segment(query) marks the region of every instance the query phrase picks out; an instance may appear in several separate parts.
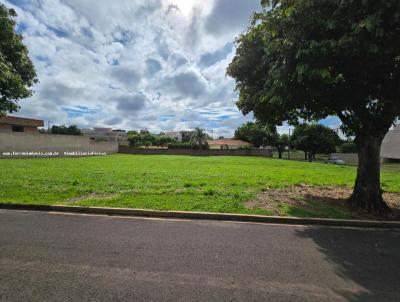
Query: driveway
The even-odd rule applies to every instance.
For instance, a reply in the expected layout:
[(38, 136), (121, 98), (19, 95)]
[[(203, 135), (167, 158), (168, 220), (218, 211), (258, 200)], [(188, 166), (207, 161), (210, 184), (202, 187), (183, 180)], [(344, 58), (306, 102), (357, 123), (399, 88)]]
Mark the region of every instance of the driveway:
[(400, 231), (302, 226), (270, 225), (224, 222), (162, 220), (119, 217), (73, 215), (32, 212), (19, 212), (0, 210), (0, 301), (319, 301), (400, 301)]

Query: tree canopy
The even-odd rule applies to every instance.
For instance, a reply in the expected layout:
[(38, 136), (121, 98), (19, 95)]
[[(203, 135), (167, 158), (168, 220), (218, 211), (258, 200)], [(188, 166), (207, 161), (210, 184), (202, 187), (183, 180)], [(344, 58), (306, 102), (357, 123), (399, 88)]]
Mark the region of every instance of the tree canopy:
[(51, 133), (53, 134), (72, 135), (77, 135), (77, 136), (81, 135), (81, 130), (75, 125), (70, 126), (68, 127), (64, 125), (59, 126), (55, 125), (53, 125), (51, 129)]
[(336, 152), (336, 147), (341, 141), (339, 137), (336, 132), (329, 128), (323, 125), (319, 124), (300, 124), (295, 127), (292, 137), (291, 137), (290, 144), (295, 148), (299, 150), (304, 151), (310, 160), (314, 159), (316, 154), (328, 154)]
[(340, 152), (345, 153), (357, 153), (357, 147), (353, 141), (344, 141), (339, 147)]
[(275, 127), (268, 127), (259, 123), (248, 122), (237, 128), (235, 132), (234, 138), (246, 141), (254, 145), (254, 147), (258, 148), (261, 146), (274, 146), (276, 142), (277, 135)]
[[(334, 114), (342, 120), (344, 129), (352, 134), (363, 133), (369, 130), (387, 132), (391, 125), (400, 114), (399, 90), (400, 68), (400, 2), (396, 0), (379, 1), (375, 0), (352, 1), (332, 0), (297, 0), (267, 1), (263, 0), (264, 12), (255, 15), (253, 24), (247, 32), (238, 38), (237, 54), (228, 68), (228, 74), (235, 78), (240, 96), (237, 104), (245, 114), (253, 112), (257, 119), (279, 124), (285, 121), (297, 122), (301, 118), (312, 120), (318, 120)], [(272, 10), (267, 8), (272, 4)]]
[(289, 145), (289, 136), (286, 134), (279, 134), (274, 126), (263, 124), (259, 122), (247, 122), (238, 128), (235, 132), (234, 138), (243, 140), (253, 144), (257, 148), (262, 146), (267, 147), (274, 147), (278, 154), (279, 158), (282, 158), (283, 153)]
[(139, 148), (142, 147), (158, 146), (159, 147), (167, 147), (169, 144), (176, 143), (176, 139), (168, 137), (164, 135), (160, 135), (152, 134), (148, 131), (141, 130), (140, 132), (134, 131), (129, 131), (128, 134), (128, 142), (129, 140), (131, 146)]
[(19, 110), (18, 101), (31, 96), (32, 92), (31, 88), (37, 81), (36, 72), (33, 64), (28, 55), (28, 51), (26, 47), (23, 43), (23, 37), (15, 32), (16, 23), (15, 19), (17, 15), (15, 10), (6, 8), (6, 6), (0, 3), (0, 116)]
[(196, 127), (192, 134), (191, 133), (190, 144), (194, 147), (196, 147), (202, 149), (207, 149), (208, 147), (207, 139), (209, 139), (209, 136), (205, 133), (204, 129), (200, 129), (199, 127)]
[(352, 206), (382, 213), (388, 209), (382, 198), (380, 183), (380, 147), (385, 134), (400, 115), (400, 1), (396, 0), (262, 0), (263, 11), (254, 15), (252, 24), (248, 30), (237, 39), (238, 45), (236, 55), (228, 68), (228, 74), (236, 80), (236, 88), (239, 93), (238, 107), (245, 114), (252, 112), (257, 120), (279, 126), (285, 121), (295, 124), (302, 120), (316, 121), (331, 116), (338, 116), (342, 122), (342, 129), (346, 134), (354, 136), (359, 155), (359, 165), (354, 193), (350, 200)]

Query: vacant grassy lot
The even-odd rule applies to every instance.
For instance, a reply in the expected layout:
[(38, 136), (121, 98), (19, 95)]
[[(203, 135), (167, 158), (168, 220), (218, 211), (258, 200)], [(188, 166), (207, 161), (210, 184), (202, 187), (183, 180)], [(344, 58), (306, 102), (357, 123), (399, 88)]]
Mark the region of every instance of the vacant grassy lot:
[[(34, 159), (12, 159), (0, 160), (0, 202), (8, 203), (84, 205), (154, 209), (265, 214), (277, 214), (265, 208), (259, 207), (248, 208), (246, 202), (254, 199), (263, 190), (284, 188), (299, 184), (321, 186), (331, 186), (352, 187), (355, 175), (355, 168), (314, 163), (294, 162), (283, 160), (249, 157), (204, 157), (170, 156), (115, 155), (106, 157)], [(296, 205), (279, 206), (279, 214), (283, 215), (337, 217), (347, 218), (349, 215), (327, 204), (323, 204), (305, 211), (294, 211)], [(383, 188), (389, 192), (400, 192), (400, 171), (383, 170), (382, 175)]]

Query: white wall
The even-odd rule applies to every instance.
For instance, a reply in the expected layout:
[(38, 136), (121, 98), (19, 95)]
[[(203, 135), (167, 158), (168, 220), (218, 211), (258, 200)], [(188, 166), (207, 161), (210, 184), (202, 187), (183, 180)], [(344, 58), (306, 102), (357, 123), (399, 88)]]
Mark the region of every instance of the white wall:
[(336, 157), (340, 159), (345, 161), (348, 164), (354, 164), (358, 165), (358, 154), (354, 153), (334, 153), (330, 155), (332, 156), (330, 157)]
[(113, 154), (118, 152), (118, 143), (114, 142), (92, 142), (88, 137), (82, 136), (58, 135), (38, 134), (7, 132), (0, 132), (0, 157), (22, 157), (61, 156), (79, 156), (102, 155)]
[(400, 159), (400, 125), (397, 125), (397, 127), (389, 132), (386, 136), (382, 144), (381, 155), (383, 158), (394, 159)]

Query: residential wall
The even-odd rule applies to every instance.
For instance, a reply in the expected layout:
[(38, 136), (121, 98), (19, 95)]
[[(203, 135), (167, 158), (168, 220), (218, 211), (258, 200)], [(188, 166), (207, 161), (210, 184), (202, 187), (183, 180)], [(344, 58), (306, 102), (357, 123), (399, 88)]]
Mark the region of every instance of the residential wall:
[(36, 134), (38, 131), (39, 130), (35, 127), (30, 127), (24, 126), (24, 132), (27, 133)]
[[(0, 133), (1, 131), (5, 132), (4, 131), (8, 132), (12, 132), (12, 129), (14, 125), (6, 124), (0, 124)], [(24, 128), (24, 132), (31, 133), (37, 133), (38, 131), (37, 127), (29, 126), (19, 126)], [(18, 126), (20, 125), (16, 125), (14, 126)]]
[(0, 131), (11, 131), (12, 129), (11, 125), (5, 124), (0, 124)]
[[(354, 165), (358, 165), (358, 154), (354, 153), (335, 153), (331, 154), (332, 157), (336, 157), (340, 159), (345, 161), (347, 164)], [(381, 156), (381, 163), (390, 162), (390, 159), (392, 159), (396, 160), (395, 158), (387, 158), (383, 156)]]
[(193, 132), (194, 131), (178, 131), (176, 132), (166, 132), (164, 135), (167, 137), (175, 139), (179, 142), (181, 142), (185, 139), (189, 139)]
[(398, 126), (393, 130), (389, 131), (382, 143), (381, 156), (386, 159), (400, 159), (400, 125), (396, 125)]
[(83, 135), (89, 137), (91, 140), (100, 142), (101, 141), (115, 142), (124, 143), (128, 141), (128, 135), (126, 132), (118, 131), (113, 131), (112, 128), (96, 128), (92, 129), (82, 129), (81, 131)]
[(331, 154), (332, 157), (336, 157), (340, 159), (345, 161), (347, 164), (351, 164), (358, 165), (358, 154), (356, 153), (335, 153)]
[(209, 145), (209, 147), (211, 150), (215, 150), (228, 149), (235, 150), (239, 149), (244, 146), (242, 146), (224, 145)]
[[(45, 156), (49, 157), (53, 156), (57, 156), (61, 157), (66, 156), (73, 156), (77, 157), (82, 156), (113, 154), (118, 152), (118, 143), (114, 142), (91, 142), (88, 137), (81, 136), (59, 135), (55, 135), (31, 133), (1, 132), (0, 130), (0, 157), (6, 158), (15, 157), (41, 157)], [(8, 155), (8, 153), (12, 153), (13, 151), (15, 155)], [(21, 154), (25, 152), (29, 154)], [(53, 153), (59, 153), (57, 155)]]
[(228, 150), (201, 150), (179, 149), (138, 149), (124, 146), (120, 146), (119, 153), (126, 154), (131, 154), (154, 155), (181, 155), (204, 156), (251, 156), (268, 157), (272, 157), (272, 153), (269, 149), (237, 150), (230, 149)]

